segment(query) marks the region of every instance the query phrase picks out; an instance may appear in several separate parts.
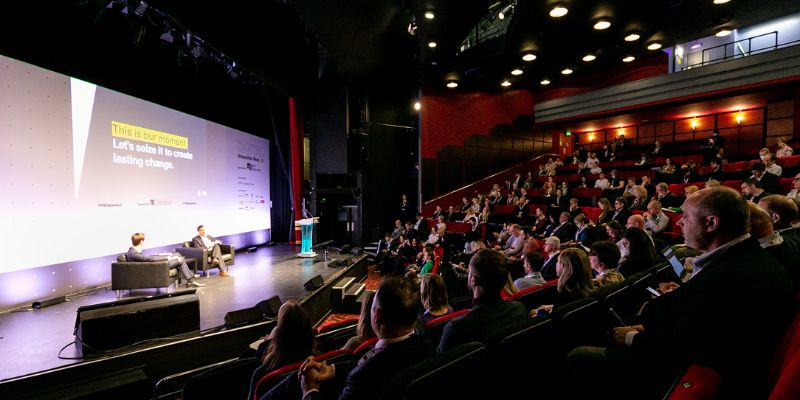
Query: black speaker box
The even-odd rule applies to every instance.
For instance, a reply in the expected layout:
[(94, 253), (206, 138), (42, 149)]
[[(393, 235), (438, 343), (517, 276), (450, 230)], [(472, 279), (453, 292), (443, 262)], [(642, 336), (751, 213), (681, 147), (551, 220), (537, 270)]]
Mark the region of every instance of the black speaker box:
[(351, 254), (354, 255), (359, 256), (363, 254), (363, 248), (354, 246), (351, 250)]
[(263, 317), (261, 307), (255, 306), (249, 308), (228, 312), (224, 317), (224, 324), (227, 329), (252, 323), (261, 321)]
[(256, 305), (260, 309), (263, 316), (269, 318), (273, 318), (277, 317), (279, 310), (283, 303), (280, 298), (280, 297), (276, 295), (268, 299), (263, 300)]
[(193, 290), (157, 296), (146, 297), (80, 307), (77, 311), (75, 327), (76, 345), (81, 355), (85, 357), (106, 351), (117, 349), (151, 339), (166, 338), (182, 334), (200, 331), (200, 314), (198, 297)]
[(351, 247), (349, 244), (345, 244), (343, 245), (342, 245), (339, 251), (340, 254), (346, 254), (350, 252), (351, 251)]
[(305, 283), (304, 286), (307, 290), (314, 290), (318, 289), (324, 285), (324, 281), (321, 275), (317, 275), (310, 280)]

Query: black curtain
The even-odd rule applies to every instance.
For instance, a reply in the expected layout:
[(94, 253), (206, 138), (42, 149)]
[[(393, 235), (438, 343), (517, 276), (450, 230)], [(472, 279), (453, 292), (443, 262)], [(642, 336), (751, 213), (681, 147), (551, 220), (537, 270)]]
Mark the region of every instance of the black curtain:
[(267, 108), (268, 117), (265, 121), (268, 130), (273, 130), (272, 135), (266, 135), (270, 142), (270, 198), (272, 202), (271, 215), (271, 237), (273, 242), (283, 243), (288, 242), (290, 229), (293, 229), (293, 219), (290, 195), (290, 178), (286, 173), (291, 170), (289, 144), (288, 97), (269, 91), (269, 101)]

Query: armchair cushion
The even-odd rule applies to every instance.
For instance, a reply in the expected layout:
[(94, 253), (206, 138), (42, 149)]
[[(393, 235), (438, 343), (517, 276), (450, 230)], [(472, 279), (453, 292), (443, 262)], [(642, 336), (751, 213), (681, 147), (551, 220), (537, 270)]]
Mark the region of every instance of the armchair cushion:
[[(176, 248), (175, 251), (187, 258), (193, 258), (197, 260), (197, 270), (201, 271), (205, 274), (209, 269), (216, 268), (220, 268), (216, 265), (211, 265), (211, 261), (209, 258), (209, 254), (208, 250), (204, 248), (192, 247), (192, 241), (183, 242), (183, 247)], [(221, 244), (220, 247), (223, 261), (229, 266), (234, 264), (235, 254), (235, 247), (232, 245)]]
[(169, 261), (137, 262), (120, 261), (120, 259), (124, 260), (124, 255), (117, 258), (118, 262), (113, 262), (111, 266), (112, 272), (112, 290), (126, 290), (144, 288), (157, 288), (170, 286), (177, 276), (177, 270), (169, 268)]

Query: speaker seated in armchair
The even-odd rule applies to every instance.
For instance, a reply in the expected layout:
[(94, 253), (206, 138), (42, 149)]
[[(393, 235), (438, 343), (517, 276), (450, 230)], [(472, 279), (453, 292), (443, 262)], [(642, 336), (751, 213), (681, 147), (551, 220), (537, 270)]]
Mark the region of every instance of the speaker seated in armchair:
[(197, 270), (202, 270), (204, 275), (207, 275), (208, 269), (216, 267), (220, 269), (219, 276), (227, 276), (228, 266), (234, 264), (235, 248), (231, 245), (227, 245), (223, 244), (212, 236), (206, 234), (205, 226), (201, 225), (197, 227), (198, 235), (189, 242), (184, 242), (182, 248), (176, 248), (177, 252), (188, 258), (195, 258), (197, 261)]
[(120, 290), (128, 290), (144, 288), (154, 288), (169, 287), (176, 279), (180, 279), (176, 269), (170, 268), (168, 260), (158, 261), (126, 261), (125, 255), (119, 255), (115, 263), (114, 261), (111, 266), (112, 271), (112, 290), (117, 290), (117, 297), (120, 298)]

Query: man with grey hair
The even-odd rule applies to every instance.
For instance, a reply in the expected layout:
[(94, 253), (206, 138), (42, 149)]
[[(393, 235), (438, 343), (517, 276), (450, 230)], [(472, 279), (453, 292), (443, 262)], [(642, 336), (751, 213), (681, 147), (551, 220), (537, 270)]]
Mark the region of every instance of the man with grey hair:
[(650, 235), (654, 235), (663, 232), (669, 224), (669, 217), (666, 216), (661, 209), (661, 203), (657, 200), (652, 200), (647, 207), (647, 212), (643, 214), (644, 220), (645, 220), (644, 225), (645, 229)]
[(555, 236), (552, 236), (545, 239), (543, 249), (547, 257), (544, 261), (541, 272), (544, 279), (549, 281), (558, 277), (556, 267), (561, 242), (559, 238)]
[[(649, 398), (669, 386), (689, 365), (700, 364), (719, 372), (721, 379), (720, 398), (765, 398), (768, 394), (766, 371), (764, 367), (795, 313), (794, 289), (784, 267), (749, 235), (749, 206), (739, 193), (727, 187), (701, 190), (689, 196), (684, 204), (684, 216), (680, 223), (687, 246), (703, 252), (695, 259), (691, 280), (649, 302), (642, 312), (639, 325), (614, 328), (615, 348), (578, 347), (567, 357), (567, 364), (573, 376), (569, 380), (577, 398), (595, 397), (600, 398)], [(590, 383), (625, 375), (630, 385), (616, 385), (611, 393), (600, 393), (604, 389)], [(742, 315), (763, 315), (767, 309), (771, 318), (760, 318), (759, 323), (742, 324)]]

